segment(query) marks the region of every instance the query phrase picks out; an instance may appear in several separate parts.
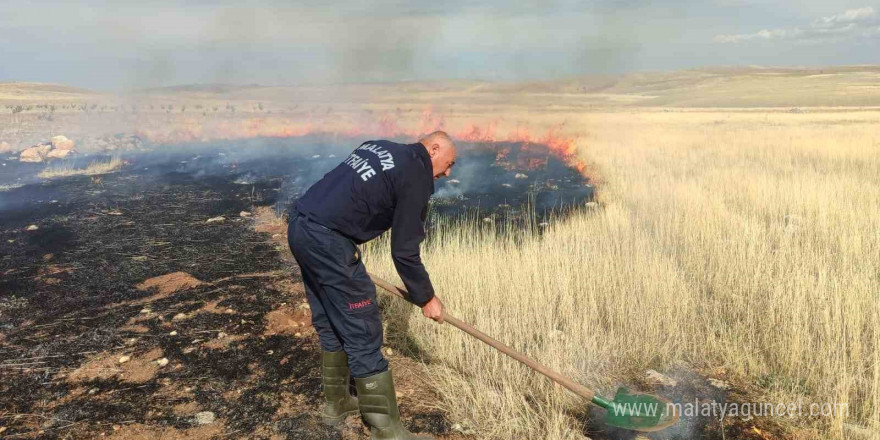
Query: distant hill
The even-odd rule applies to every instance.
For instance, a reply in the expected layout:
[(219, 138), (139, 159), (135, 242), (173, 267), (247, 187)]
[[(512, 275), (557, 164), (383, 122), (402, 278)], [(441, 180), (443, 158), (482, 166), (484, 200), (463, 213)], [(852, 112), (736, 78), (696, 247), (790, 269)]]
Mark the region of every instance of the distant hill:
[(436, 103), (457, 104), (475, 103), (493, 105), (513, 104), (527, 107), (553, 105), (561, 108), (648, 107), (714, 108), (791, 107), (853, 107), (880, 106), (880, 65), (814, 68), (778, 68), (753, 66), (721, 67), (665, 72), (644, 72), (621, 75), (596, 75), (544, 81), (512, 82), (495, 82), (463, 80), (358, 84), (283, 86), (212, 84), (195, 84), (135, 90), (119, 94), (105, 94), (62, 85), (20, 82), (0, 83), (0, 101), (102, 100), (131, 99), (153, 101), (169, 100), (182, 103), (193, 101), (217, 102), (252, 101), (311, 105), (364, 104), (432, 104)]
[(750, 107), (880, 106), (880, 66), (848, 66), (817, 68), (781, 68), (750, 66), (736, 66), (662, 72), (644, 72), (621, 75), (596, 75), (554, 80), (519, 82), (451, 81), (324, 85), (320, 86), (269, 86), (195, 85), (160, 88), (140, 92), (149, 95), (173, 95), (179, 97), (240, 100), (293, 101), (310, 103), (416, 101), (443, 100), (447, 102), (489, 101), (494, 102), (518, 102), (527, 105), (553, 98), (561, 105), (592, 105), (602, 107)]
[(176, 85), (172, 86), (138, 89), (132, 91), (131, 93), (136, 95), (140, 94), (147, 95), (151, 95), (155, 94), (162, 95), (184, 93), (197, 93), (220, 94), (225, 94), (263, 87), (258, 84), (245, 85), (223, 84), (187, 84), (183, 85)]
[(880, 106), (880, 66), (844, 66), (821, 68), (799, 68), (723, 67), (667, 72), (648, 72), (614, 76), (588, 76), (559, 80), (524, 83), (486, 85), (480, 92), (485, 93), (573, 95), (610, 103), (617, 101), (620, 105), (686, 107), (756, 107), (781, 106)]
[(60, 84), (27, 82), (0, 82), (0, 100), (19, 100), (26, 101), (49, 100), (81, 99), (100, 96), (101, 94), (85, 89)]

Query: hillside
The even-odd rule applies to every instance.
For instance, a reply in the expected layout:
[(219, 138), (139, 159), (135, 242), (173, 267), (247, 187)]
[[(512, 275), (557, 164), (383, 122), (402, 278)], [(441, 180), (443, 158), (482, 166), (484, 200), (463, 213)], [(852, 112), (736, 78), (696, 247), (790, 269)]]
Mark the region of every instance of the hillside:
[(255, 102), (315, 105), (422, 103), (439, 103), (449, 105), (494, 105), (500, 103), (527, 107), (551, 105), (579, 107), (666, 107), (699, 108), (808, 107), (853, 107), (880, 106), (880, 66), (843, 66), (820, 68), (779, 68), (745, 67), (712, 68), (666, 72), (643, 72), (616, 76), (606, 75), (587, 76), (547, 81), (519, 82), (449, 81), (287, 86), (208, 84), (184, 85), (127, 91), (116, 94), (104, 94), (62, 85), (20, 82), (0, 83), (0, 104), (104, 101), (117, 103), (150, 102)]
[(436, 100), (470, 102), (491, 102), (499, 100), (532, 104), (550, 98), (561, 104), (638, 107), (740, 108), (745, 107), (803, 107), (880, 106), (880, 66), (844, 66), (823, 68), (771, 68), (749, 67), (713, 68), (667, 72), (649, 72), (612, 76), (588, 76), (548, 81), (501, 83), (470, 81), (422, 82), (383, 84), (351, 84), (328, 86), (169, 87), (140, 92), (140, 96), (168, 96), (210, 99), (242, 99), (276, 101), (293, 100), (311, 102), (356, 102)]
[(0, 82), (0, 102), (5, 101), (21, 101), (27, 103), (38, 103), (36, 101), (57, 100), (97, 99), (101, 94), (88, 90), (60, 84), (25, 82)]

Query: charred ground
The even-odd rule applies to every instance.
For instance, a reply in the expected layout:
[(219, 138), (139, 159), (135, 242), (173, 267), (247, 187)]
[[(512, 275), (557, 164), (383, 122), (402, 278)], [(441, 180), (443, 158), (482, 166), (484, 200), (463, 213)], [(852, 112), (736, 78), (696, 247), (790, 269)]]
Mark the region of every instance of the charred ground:
[[(277, 213), (351, 149), (316, 140), (300, 143), (298, 160), (282, 160), (287, 152), (278, 141), (252, 145), (191, 146), (127, 155), (124, 170), (98, 178), (82, 176), (49, 181), (31, 179), (38, 167), (10, 162), (9, 183), (21, 185), (0, 193), (0, 293), (0, 397), (0, 424), (9, 438), (94, 438), (104, 434), (117, 438), (208, 438), (222, 436), (285, 439), (362, 438), (365, 432), (358, 418), (352, 418), (342, 430), (325, 428), (320, 422), (320, 350), (313, 332), (297, 270), (277, 236), (254, 227), (253, 217), (240, 215), (261, 206)], [(450, 189), (452, 203), (439, 204), (438, 215), (458, 212), (475, 199), (491, 203), (543, 200), (548, 209), (564, 199), (533, 195), (559, 191), (538, 175), (561, 170), (535, 169), (531, 178), (515, 178), (518, 171), (500, 163), (491, 183), (511, 192), (497, 196), (488, 185), (477, 191)], [(404, 420), (413, 428), (445, 436), (450, 425), (439, 412), (418, 403), (431, 400), (415, 375), (402, 374), (400, 387)], [(586, 193), (582, 181), (568, 173), (561, 178), (579, 199)], [(393, 365), (403, 371), (412, 360), (398, 354), (390, 356)], [(474, 156), (495, 163), (496, 154), (475, 148)], [(523, 195), (528, 187), (539, 191)], [(479, 191), (497, 198), (479, 197)]]
[[(252, 432), (276, 424), (283, 438), (333, 438), (331, 434), (316, 429), (292, 434), (282, 424), (308, 426), (309, 413), (292, 414), (304, 423), (291, 423), (275, 416), (284, 394), (314, 397), (320, 388), (315, 369), (318, 354), (308, 338), (294, 338), (287, 335), (264, 335), (265, 315), (285, 304), (303, 300), (295, 290), (284, 291), (278, 282), (297, 275), (271, 242), (241, 219), (208, 224), (205, 219), (250, 209), (253, 191), (216, 177), (196, 178), (182, 172), (151, 175), (124, 173), (105, 176), (100, 184), (83, 177), (21, 188), (32, 201), (51, 197), (59, 203), (45, 203), (52, 208), (10, 213), (3, 218), (2, 255), (4, 324), (2, 390), (7, 435), (24, 434), (47, 438), (92, 438), (99, 432), (112, 432), (114, 425), (133, 423), (168, 425), (180, 429), (189, 428), (194, 414), (174, 414), (173, 406), (193, 400), (197, 409), (215, 412), (227, 431)], [(112, 374), (71, 382), (67, 376), (95, 358), (127, 355), (135, 359), (157, 348), (170, 362), (145, 380), (130, 381)], [(208, 282), (150, 301), (153, 290), (139, 290), (135, 285), (153, 276), (183, 271)], [(203, 349), (201, 342), (214, 341), (221, 332), (228, 338), (243, 337), (227, 347)], [(210, 304), (224, 313), (196, 312)], [(177, 314), (186, 314), (189, 318), (173, 320)], [(32, 223), (40, 229), (24, 231)], [(297, 361), (280, 363), (285, 357)]]

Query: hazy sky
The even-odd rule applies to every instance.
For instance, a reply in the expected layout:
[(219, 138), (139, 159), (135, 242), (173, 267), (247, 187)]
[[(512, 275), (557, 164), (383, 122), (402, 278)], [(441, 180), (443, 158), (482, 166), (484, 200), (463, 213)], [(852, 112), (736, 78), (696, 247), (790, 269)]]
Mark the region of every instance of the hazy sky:
[(240, 83), (287, 84), (446, 79), (530, 79), (643, 70), (662, 70), (721, 65), (797, 65), (880, 64), (880, 0), (704, 0), (652, 1), (630, 0), (558, 1), (389, 1), (354, 1), (140, 0), (20, 1), (0, 0), (0, 80), (55, 82), (103, 90), (195, 83)]

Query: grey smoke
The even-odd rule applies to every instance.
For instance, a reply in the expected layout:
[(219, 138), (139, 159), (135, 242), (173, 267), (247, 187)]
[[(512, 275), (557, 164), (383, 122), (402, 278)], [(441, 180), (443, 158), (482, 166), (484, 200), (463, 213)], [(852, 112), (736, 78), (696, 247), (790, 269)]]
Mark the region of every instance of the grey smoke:
[[(849, 39), (819, 37), (823, 35), (872, 35), (871, 23), (858, 14), (868, 15), (865, 3), (843, 0), (830, 12), (827, 2), (787, 0), (760, 5), (748, 0), (687, 1), (662, 3), (634, 0), (490, 2), (362, 1), (344, 0), (333, 2), (271, 0), (255, 2), (220, 0), (179, 1), (85, 0), (78, 2), (47, 0), (36, 2), (0, 2), (0, 80), (55, 82), (104, 90), (113, 90), (199, 83), (217, 83), (285, 85), (324, 83), (453, 79), (521, 80), (554, 78), (593, 73), (615, 73), (636, 69), (676, 69), (711, 64), (748, 64), (771, 60), (775, 64), (804, 64), (853, 63), (869, 59), (870, 50), (846, 50)], [(783, 41), (782, 35), (801, 35), (827, 44), (820, 50), (800, 51), (778, 46), (763, 52), (712, 43), (713, 36), (721, 34), (747, 41), (752, 30), (768, 29), (771, 41)], [(815, 17), (800, 26), (789, 25), (796, 17)], [(860, 41), (877, 42), (874, 36)]]

